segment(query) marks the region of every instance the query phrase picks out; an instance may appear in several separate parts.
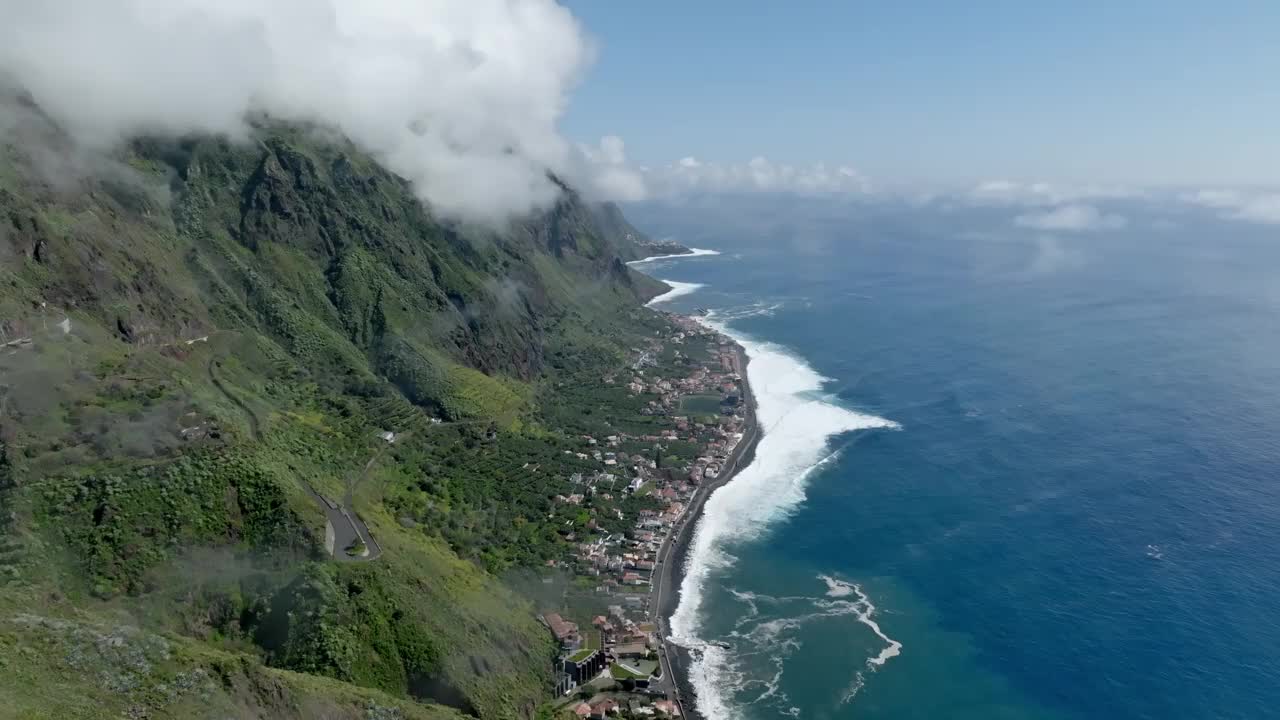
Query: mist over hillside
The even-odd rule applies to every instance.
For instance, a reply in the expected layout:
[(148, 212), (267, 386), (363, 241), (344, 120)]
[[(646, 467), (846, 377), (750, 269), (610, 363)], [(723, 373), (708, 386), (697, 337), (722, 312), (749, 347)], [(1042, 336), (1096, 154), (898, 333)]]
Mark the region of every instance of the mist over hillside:
[(552, 1), (407, 4), (136, 2), (1, 3), (0, 54), (0, 490), (4, 500), (0, 644), (24, 658), (0, 684), (19, 716), (102, 717), (530, 717), (549, 694), (554, 652), (530, 602), (497, 578), (555, 557), (567, 543), (546, 521), (547, 504), (567, 474), (521, 472), (533, 457), (549, 469), (564, 461), (549, 388), (571, 374), (619, 360), (628, 343), (658, 320), (640, 306), (664, 287), (623, 264), (638, 255), (634, 239), (603, 223), (596, 162), (558, 136), (555, 120), (591, 52), (572, 17)]

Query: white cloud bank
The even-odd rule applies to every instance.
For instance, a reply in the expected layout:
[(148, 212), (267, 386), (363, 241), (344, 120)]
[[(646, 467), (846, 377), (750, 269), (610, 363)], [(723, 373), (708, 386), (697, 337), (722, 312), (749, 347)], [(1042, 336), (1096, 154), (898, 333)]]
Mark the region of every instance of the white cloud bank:
[(1057, 207), (1045, 211), (1025, 213), (1017, 216), (1014, 221), (1017, 226), (1049, 231), (1087, 231), (1123, 228), (1127, 223), (1126, 219), (1120, 215), (1103, 213), (1093, 206), (1084, 204), (1071, 204)]
[(1183, 195), (1182, 199), (1193, 204), (1218, 210), (1224, 218), (1270, 224), (1280, 224), (1280, 192), (1252, 190), (1211, 189)]
[(443, 213), (474, 219), (502, 218), (552, 204), (559, 190), (546, 174), (553, 171), (580, 185), (635, 196), (637, 178), (627, 178), (620, 140), (608, 139), (602, 144), (603, 164), (585, 158), (557, 132), (557, 123), (571, 91), (593, 54), (572, 14), (551, 0), (0, 0), (0, 76), (7, 74), (32, 94), (38, 104), (85, 146), (104, 149), (133, 134), (203, 132), (247, 136), (246, 117), (254, 113), (332, 126), (410, 181), (429, 204)]
[(624, 202), (642, 200), (647, 196), (647, 188), (643, 176), (628, 164), (623, 140), (615, 135), (603, 137), (597, 147), (579, 145), (579, 152), (588, 165), (582, 172), (576, 173), (587, 180), (586, 189), (591, 195)]
[(1020, 182), (1005, 180), (990, 180), (979, 183), (962, 195), (970, 203), (982, 205), (1015, 205), (1042, 206), (1105, 199), (1133, 199), (1147, 197), (1148, 191), (1132, 186), (1088, 184), (1059, 184), (1044, 182)]
[(655, 194), (678, 194), (688, 192), (726, 193), (749, 192), (788, 192), (806, 194), (851, 193), (867, 193), (871, 188), (867, 178), (848, 165), (829, 166), (823, 163), (801, 166), (774, 162), (764, 157), (758, 156), (745, 163), (720, 163), (703, 161), (689, 155), (677, 161), (657, 168), (640, 168), (648, 184)]

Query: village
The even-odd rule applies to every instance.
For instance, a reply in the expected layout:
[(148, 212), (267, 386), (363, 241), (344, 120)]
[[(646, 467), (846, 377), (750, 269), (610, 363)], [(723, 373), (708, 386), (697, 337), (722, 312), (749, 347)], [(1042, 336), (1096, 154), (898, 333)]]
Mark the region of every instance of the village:
[[(564, 609), (543, 612), (542, 619), (560, 646), (556, 693), (561, 711), (581, 717), (679, 717), (682, 713), (669, 672), (665, 671), (656, 597), (669, 537), (683, 522), (696, 493), (725, 474), (744, 435), (749, 416), (744, 391), (741, 349), (726, 337), (687, 317), (672, 315), (672, 333), (649, 340), (646, 347), (634, 348), (629, 371), (604, 378), (605, 383), (623, 385), (629, 394), (646, 400), (639, 413), (663, 418), (664, 429), (651, 434), (583, 435), (581, 451), (565, 451), (600, 464), (596, 473), (575, 473), (570, 479), (575, 491), (555, 497), (558, 505), (582, 506), (598, 494), (611, 502), (615, 493), (654, 500), (628, 518), (615, 506), (615, 518), (626, 521), (627, 530), (577, 538), (572, 555), (546, 564), (572, 573), (581, 592), (566, 600)], [(687, 460), (673, 466), (664, 462), (663, 447), (677, 444), (692, 449)], [(661, 355), (689, 360), (678, 375), (657, 360)]]

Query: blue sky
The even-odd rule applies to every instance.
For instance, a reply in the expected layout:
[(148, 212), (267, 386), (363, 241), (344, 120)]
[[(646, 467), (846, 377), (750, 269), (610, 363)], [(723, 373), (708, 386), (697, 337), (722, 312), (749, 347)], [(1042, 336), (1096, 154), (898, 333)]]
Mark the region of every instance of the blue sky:
[(1050, 3), (1009, 1), (884, 3), (844, 2), (791, 3), (708, 0), (699, 2), (574, 0), (567, 3), (597, 44), (597, 60), (575, 93), (561, 128), (573, 139), (591, 143), (608, 134), (622, 137), (631, 164), (659, 166), (691, 155), (706, 163), (739, 164), (761, 155), (774, 163), (848, 165), (873, 179), (897, 182), (965, 182), (996, 179), (1061, 182), (1208, 185), (1275, 184), (1280, 177), (1280, 2), (1092, 1)]

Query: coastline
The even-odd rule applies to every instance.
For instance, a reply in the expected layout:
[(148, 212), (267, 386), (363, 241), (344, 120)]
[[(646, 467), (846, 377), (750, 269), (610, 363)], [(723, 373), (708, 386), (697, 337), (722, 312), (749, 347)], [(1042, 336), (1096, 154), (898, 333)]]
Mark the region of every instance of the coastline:
[(629, 266), (638, 265), (658, 260), (684, 258), (701, 257), (719, 255), (720, 251), (698, 248), (687, 248), (688, 252), (656, 255), (626, 262), (625, 264)]
[(696, 707), (696, 693), (689, 673), (694, 659), (690, 650), (672, 641), (669, 634), (669, 623), (680, 602), (680, 588), (683, 582), (690, 543), (701, 516), (704, 503), (715, 491), (731, 482), (742, 469), (750, 465), (762, 435), (757, 417), (756, 399), (751, 389), (747, 375), (747, 368), (750, 358), (741, 344), (731, 339), (738, 354), (743, 393), (747, 406), (744, 436), (727, 459), (728, 472), (724, 471), (713, 481), (700, 486), (677, 525), (668, 536), (658, 554), (658, 570), (651, 590), (653, 597), (651, 608), (661, 639), (659, 658), (663, 668), (661, 688), (672, 693), (685, 718), (704, 720)]

